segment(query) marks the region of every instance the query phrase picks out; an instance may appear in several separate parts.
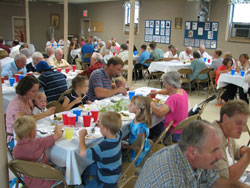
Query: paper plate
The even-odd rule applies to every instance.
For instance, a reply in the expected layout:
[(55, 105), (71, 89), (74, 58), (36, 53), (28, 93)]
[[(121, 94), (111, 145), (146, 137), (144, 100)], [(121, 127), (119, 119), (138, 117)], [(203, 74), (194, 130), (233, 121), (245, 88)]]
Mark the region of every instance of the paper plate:
[(87, 128), (82, 128), (78, 130), (77, 130), (75, 134), (79, 137), (79, 131), (83, 129), (86, 129), (88, 133), (88, 135), (86, 135), (85, 139), (96, 139), (102, 137), (102, 135), (100, 131), (100, 128), (96, 127), (95, 128), (95, 132), (93, 133), (90, 131), (94, 128), (92, 127), (85, 127)]

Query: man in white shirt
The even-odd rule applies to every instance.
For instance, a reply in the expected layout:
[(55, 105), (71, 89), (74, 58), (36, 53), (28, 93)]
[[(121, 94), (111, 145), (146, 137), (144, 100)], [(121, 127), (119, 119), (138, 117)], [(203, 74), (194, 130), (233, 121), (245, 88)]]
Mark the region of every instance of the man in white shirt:
[(171, 49), (165, 53), (164, 56), (164, 61), (179, 60), (180, 60), (178, 57), (177, 50), (178, 52), (178, 48), (177, 48), (173, 46), (172, 46), (168, 49)]
[(200, 54), (202, 58), (212, 59), (210, 58), (212, 58), (205, 50), (205, 46), (203, 45), (201, 45), (199, 50), (198, 51)]
[(125, 44), (123, 44), (119, 47), (121, 47), (121, 50), (117, 56), (121, 58), (124, 63), (127, 59), (128, 60), (129, 53), (128, 48), (129, 47)]
[(179, 55), (180, 60), (183, 61), (191, 61), (191, 58), (193, 58), (192, 53), (192, 47), (188, 46), (185, 51), (182, 51)]
[(48, 42), (47, 40), (46, 47), (50, 46), (55, 47), (57, 47), (57, 43), (54, 39), (53, 36)]
[(12, 44), (12, 48), (10, 49), (11, 51), (9, 55), (9, 57), (13, 58), (18, 54), (20, 53), (19, 48), (22, 46), (18, 43), (20, 42), (16, 40), (13, 40)]

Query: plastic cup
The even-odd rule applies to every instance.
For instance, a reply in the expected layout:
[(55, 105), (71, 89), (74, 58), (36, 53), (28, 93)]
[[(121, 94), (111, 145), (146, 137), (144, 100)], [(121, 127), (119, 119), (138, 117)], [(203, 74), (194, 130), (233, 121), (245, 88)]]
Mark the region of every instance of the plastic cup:
[(57, 68), (57, 71), (60, 72), (63, 70), (61, 68)]
[(68, 112), (63, 112), (62, 115), (63, 123), (64, 125), (68, 125)]
[(68, 74), (70, 70), (71, 69), (67, 68), (65, 70), (66, 74)]
[(25, 76), (23, 75), (18, 75), (18, 77), (19, 81)]
[[(156, 94), (151, 94), (152, 99), (153, 98), (157, 97), (156, 96)], [(151, 93), (154, 92), (156, 92), (156, 90), (151, 90)]]
[(84, 127), (90, 127), (92, 115), (83, 115), (83, 121)]
[(208, 61), (207, 60), (207, 58), (204, 58), (204, 62)]
[(81, 116), (81, 111), (83, 111), (79, 108), (77, 108), (73, 110), (73, 114), (77, 115), (76, 116), (76, 122), (78, 122), (78, 117)]
[(1, 83), (4, 84), (4, 82), (5, 78), (3, 76), (1, 79)]
[(66, 127), (64, 128), (65, 134), (65, 139), (68, 139), (69, 140), (73, 138), (74, 130), (74, 128), (72, 127)]
[(193, 58), (190, 58), (190, 61), (193, 61)]
[(117, 55), (115, 54), (117, 53), (113, 52), (113, 56)]
[(92, 117), (93, 117), (95, 123), (98, 119), (99, 111), (97, 110), (91, 110)]
[(76, 115), (74, 114), (69, 114), (67, 115), (68, 119), (68, 125), (71, 125), (75, 126), (76, 122)]
[(212, 60), (208, 59), (208, 63), (210, 63), (210, 61)]
[(27, 76), (32, 76), (32, 73), (27, 73)]
[(232, 69), (231, 71), (231, 75), (234, 75), (235, 73), (235, 69)]
[(13, 86), (15, 82), (15, 78), (9, 78), (10, 87), (11, 86)]
[(73, 72), (75, 72), (77, 66), (76, 65), (72, 65)]
[(130, 101), (135, 94), (135, 91), (129, 91), (129, 99)]
[(19, 82), (19, 75), (18, 74), (14, 74), (14, 75), (16, 82)]
[(242, 69), (240, 72), (240, 73), (243, 78), (245, 74), (245, 73)]

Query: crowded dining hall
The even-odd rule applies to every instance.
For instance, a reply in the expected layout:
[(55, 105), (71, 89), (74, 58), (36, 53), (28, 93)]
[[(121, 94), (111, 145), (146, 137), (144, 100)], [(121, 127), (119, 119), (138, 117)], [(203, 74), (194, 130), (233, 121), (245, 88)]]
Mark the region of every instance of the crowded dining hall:
[(209, 188), (250, 187), (250, 119), (249, 99), (250, 91), (250, 0), (64, 0), (0, 0), (0, 71), (1, 77), (0, 118), (2, 126), (0, 126), (0, 177), (1, 187), (12, 188), (16, 187), (41, 188), (59, 187), (76, 188), (134, 188), (157, 188), (161, 187), (188, 188), (204, 187)]

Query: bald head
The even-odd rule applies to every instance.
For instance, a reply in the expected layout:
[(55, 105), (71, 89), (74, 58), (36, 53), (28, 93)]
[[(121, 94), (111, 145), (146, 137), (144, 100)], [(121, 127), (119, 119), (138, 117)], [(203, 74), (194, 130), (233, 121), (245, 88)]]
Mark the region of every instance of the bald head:
[(201, 54), (205, 52), (205, 46), (203, 45), (201, 45), (199, 51), (200, 49), (200, 52)]
[(46, 49), (46, 53), (48, 56), (49, 57), (53, 54), (55, 53), (54, 48), (52, 46), (48, 46)]
[(57, 48), (55, 52), (55, 56), (58, 61), (61, 61), (63, 56), (63, 50), (61, 48)]
[(190, 46), (186, 48), (186, 53), (188, 54), (192, 54), (192, 46), (191, 48)]
[(18, 69), (21, 69), (25, 67), (26, 63), (26, 56), (23, 54), (17, 54), (14, 59), (16, 65)]

